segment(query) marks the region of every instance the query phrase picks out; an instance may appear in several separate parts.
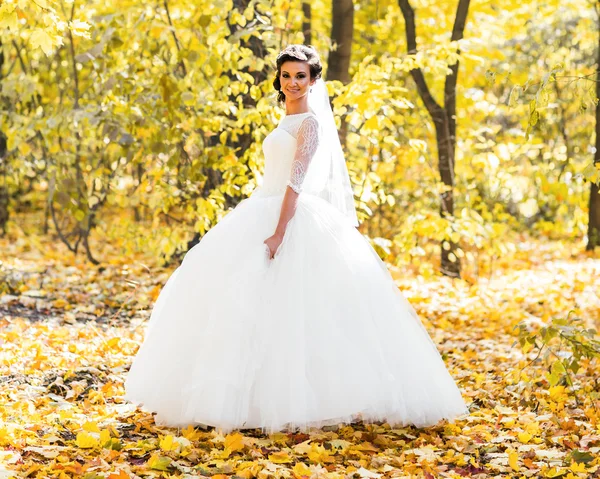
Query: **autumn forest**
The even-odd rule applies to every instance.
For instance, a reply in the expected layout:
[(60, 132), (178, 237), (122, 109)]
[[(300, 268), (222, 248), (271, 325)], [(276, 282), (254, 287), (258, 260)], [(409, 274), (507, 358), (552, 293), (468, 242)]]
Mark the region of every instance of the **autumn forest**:
[[(285, 479), (556, 477), (568, 479), (600, 477), (600, 104), (600, 2), (596, 0), (505, 1), (473, 0), (214, 0), (119, 0), (0, 0), (0, 439), (0, 477), (105, 479), (187, 477)], [(262, 184), (265, 168), (262, 142), (285, 114), (273, 86), (277, 53), (290, 44), (313, 45), (319, 54), (349, 173), (361, 233), (386, 264), (396, 284), (417, 311), (468, 405), (469, 415), (428, 428), (361, 423), (304, 432), (263, 434), (246, 430), (222, 434), (215, 428), (159, 426), (152, 414), (122, 399), (124, 377), (143, 339), (153, 305), (169, 276), (204, 236)], [(348, 355), (362, 346), (347, 343)]]

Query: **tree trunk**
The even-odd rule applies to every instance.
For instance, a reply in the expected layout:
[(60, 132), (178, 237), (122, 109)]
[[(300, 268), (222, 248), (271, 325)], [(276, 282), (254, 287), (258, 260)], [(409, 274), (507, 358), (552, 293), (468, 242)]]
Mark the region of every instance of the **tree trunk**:
[[(595, 246), (600, 246), (600, 189), (597, 182), (591, 182), (589, 202), (588, 237), (588, 241), (586, 247), (588, 251), (594, 250)], [(595, 146), (594, 163), (596, 166), (600, 165), (600, 102), (596, 103)], [(598, 21), (598, 48), (597, 57), (596, 94), (597, 98), (600, 98), (600, 15)]]
[[(419, 67), (410, 71), (411, 75), (416, 84), (418, 92), (434, 123), (436, 131), (436, 140), (438, 152), (438, 168), (442, 182), (450, 189), (440, 195), (440, 216), (445, 217), (452, 217), (454, 213), (454, 184), (456, 137), (456, 88), (459, 63), (450, 66), (451, 72), (446, 78), (444, 89), (444, 108), (436, 102), (429, 89), (422, 71)], [(397, 0), (404, 18), (408, 53), (412, 55), (417, 54), (415, 12), (408, 0)], [(460, 277), (460, 261), (455, 252), (459, 245), (448, 238), (444, 241), (450, 244), (450, 249), (441, 248), (441, 270), (444, 275), (455, 277)], [(471, 0), (459, 0), (452, 32), (451, 41), (456, 41), (462, 39)]]
[[(354, 9), (353, 0), (337, 0), (332, 2), (332, 21), (331, 38), (332, 44), (338, 47), (334, 50), (330, 51), (328, 61), (327, 80), (337, 80), (345, 84), (349, 83), (351, 79), (349, 71), (353, 39), (353, 27)], [(347, 134), (347, 123), (344, 116), (341, 119), (341, 127), (339, 133), (341, 145), (345, 147)]]
[[(268, 54), (267, 49), (262, 39), (254, 35), (246, 39), (242, 38), (238, 41), (241, 47), (250, 49), (256, 58), (265, 58)], [(252, 133), (241, 133), (237, 134), (237, 140), (232, 140), (229, 135), (226, 144), (241, 156), (252, 145)], [(206, 168), (207, 180), (201, 193), (201, 197), (207, 197), (212, 190), (223, 184), (222, 172), (213, 168)], [(254, 78), (254, 84), (258, 85), (267, 79), (267, 71), (250, 71), (247, 66), (241, 70), (246, 72)], [(253, 18), (245, 27), (235, 24), (228, 24), (229, 32), (232, 37), (240, 30), (250, 28), (256, 24), (257, 20)], [(231, 196), (225, 193), (225, 208), (233, 208), (245, 198), (239, 196)], [(245, 108), (251, 109), (257, 106), (249, 91), (242, 97), (242, 103)], [(233, 0), (233, 8), (243, 13), (252, 0)], [(187, 252), (201, 240), (201, 234), (196, 232), (187, 245)], [(207, 142), (208, 146), (214, 146), (219, 143), (219, 133), (209, 138)], [(181, 259), (186, 253), (174, 254), (172, 259)], [(233, 80), (237, 80), (236, 74), (229, 72), (229, 77)], [(237, 104), (237, 96), (231, 95), (230, 100)], [(232, 114), (230, 118), (234, 121), (236, 115)]]
[[(6, 227), (9, 217), (9, 212), (8, 208), (9, 204), (9, 196), (7, 187), (6, 176), (7, 146), (7, 139), (3, 132), (0, 131), (0, 208), (0, 227), (5, 235), (6, 233)], [(0, 42), (0, 78), (4, 78), (2, 72), (5, 58), (4, 56), (1, 39)]]
[[(262, 39), (254, 35), (250, 35), (247, 39), (242, 37), (240, 40), (240, 48), (246, 48), (252, 51), (254, 56), (258, 58), (265, 58), (268, 54), (267, 49)], [(250, 147), (253, 141), (252, 133), (239, 133), (236, 141), (228, 138), (227, 145), (238, 151), (239, 156), (243, 156), (245, 151)], [(267, 79), (267, 73), (265, 69), (261, 71), (256, 70), (250, 71), (249, 67), (244, 67), (241, 71), (248, 73), (254, 78), (254, 85), (258, 85)], [(243, 96), (242, 101), (244, 108), (249, 109), (255, 108), (257, 103), (252, 97), (249, 90)], [(242, 28), (240, 25), (229, 25), (229, 29), (232, 35), (242, 29), (249, 29), (258, 22), (255, 18)], [(252, 1), (250, 0), (233, 0), (233, 7), (239, 10), (242, 14)], [(240, 196), (232, 197), (226, 194), (225, 196), (227, 208), (235, 206), (244, 199)], [(237, 96), (231, 96), (230, 100), (237, 103)], [(235, 76), (233, 73), (229, 75), (233, 80)], [(218, 142), (219, 135), (214, 136)]]
[(327, 77), (328, 80), (338, 80), (345, 84), (350, 81), (349, 68), (351, 55), (353, 36), (353, 27), (354, 9), (353, 0), (337, 0), (332, 2), (332, 22), (331, 37), (332, 43), (338, 47), (329, 53)]
[(302, 4), (303, 16), (303, 26), (302, 26), (304, 38), (304, 45), (312, 45), (312, 33), (311, 22), (312, 16), (311, 9), (311, 5), (309, 1), (304, 0)]
[(7, 223), (9, 219), (9, 196), (6, 179), (7, 144), (7, 138), (0, 130), (0, 229), (2, 229), (2, 234), (5, 235), (7, 231)]

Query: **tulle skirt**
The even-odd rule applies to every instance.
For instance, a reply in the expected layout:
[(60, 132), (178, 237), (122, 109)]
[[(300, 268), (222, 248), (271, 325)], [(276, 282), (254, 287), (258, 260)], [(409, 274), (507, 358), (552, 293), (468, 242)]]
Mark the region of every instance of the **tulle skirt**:
[(195, 245), (168, 279), (154, 305), (143, 342), (128, 373), (125, 384), (125, 398), (155, 413), (156, 424), (177, 427), (197, 424), (216, 427), (226, 433), (236, 429), (260, 428), (265, 432), (302, 430), (341, 423), (386, 421), (392, 425), (429, 426), (468, 412), (459, 390), (418, 316), (394, 283), (388, 270), (366, 239), (330, 203), (309, 194), (300, 194), (295, 214), (288, 224), (284, 238), (274, 258), (269, 260), (264, 240), (273, 234), (279, 218), (283, 195), (263, 196), (257, 191), (231, 211)]

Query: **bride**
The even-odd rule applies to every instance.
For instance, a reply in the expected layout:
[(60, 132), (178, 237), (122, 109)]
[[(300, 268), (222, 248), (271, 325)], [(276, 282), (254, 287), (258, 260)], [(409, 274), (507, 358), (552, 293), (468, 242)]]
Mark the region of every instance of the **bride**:
[(458, 388), (418, 316), (396, 286), (386, 266), (359, 231), (350, 182), (316, 51), (306, 45), (290, 45), (276, 57), (278, 101), (284, 101), (286, 115), (262, 143), (265, 160), (263, 183), (207, 233), (187, 254), (163, 287), (152, 310), (145, 337), (125, 380), (125, 398), (155, 413), (156, 424), (177, 427), (192, 425), (213, 426), (226, 433), (236, 429), (260, 428), (263, 432), (292, 431), (359, 421), (367, 423), (385, 421), (394, 426), (402, 425), (429, 426), (468, 412)]

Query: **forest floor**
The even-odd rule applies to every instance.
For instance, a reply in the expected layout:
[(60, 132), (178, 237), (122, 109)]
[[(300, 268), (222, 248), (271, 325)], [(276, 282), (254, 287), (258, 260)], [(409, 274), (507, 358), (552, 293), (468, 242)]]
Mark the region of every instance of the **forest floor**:
[(461, 390), (470, 414), (429, 428), (391, 427), (388, 423), (343, 425), (337, 430), (262, 435), (258, 429), (223, 435), (215, 429), (157, 427), (152, 414), (122, 400), (123, 382), (128, 368), (142, 340), (152, 304), (173, 268), (160, 268), (144, 257), (110, 258), (97, 267), (40, 237), (0, 239), (0, 477), (88, 478), (171, 477), (315, 478), (444, 477), (555, 477), (572, 478), (600, 477), (600, 407), (597, 360), (582, 359), (572, 387), (565, 381), (551, 381), (551, 358), (535, 360), (536, 350), (524, 351), (518, 343), (517, 323), (524, 322), (534, 330), (555, 318), (580, 317), (588, 327), (597, 327), (600, 320), (600, 259), (571, 244), (529, 241), (517, 245), (517, 252), (498, 261), (485, 277), (465, 281), (436, 276), (426, 278), (398, 268), (390, 268), (401, 290), (416, 309)]

